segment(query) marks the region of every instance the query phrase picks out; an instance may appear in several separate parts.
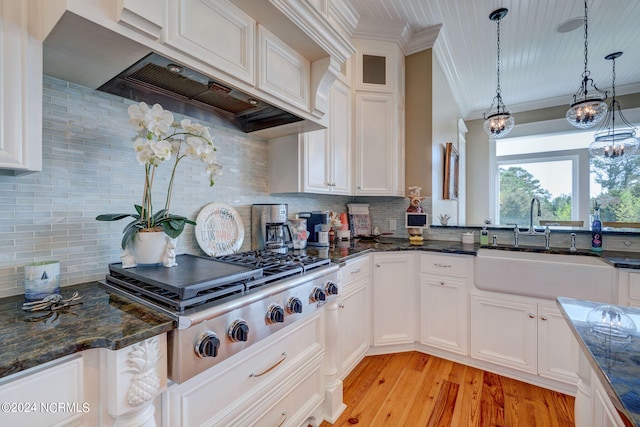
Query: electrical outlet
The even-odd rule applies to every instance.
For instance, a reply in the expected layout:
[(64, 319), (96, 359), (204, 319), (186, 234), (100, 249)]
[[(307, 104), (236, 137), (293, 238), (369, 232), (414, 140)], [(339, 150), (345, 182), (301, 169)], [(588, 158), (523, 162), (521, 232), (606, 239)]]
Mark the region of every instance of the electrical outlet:
[(389, 222), (389, 230), (391, 231), (395, 231), (397, 226), (397, 221), (394, 219), (390, 219)]

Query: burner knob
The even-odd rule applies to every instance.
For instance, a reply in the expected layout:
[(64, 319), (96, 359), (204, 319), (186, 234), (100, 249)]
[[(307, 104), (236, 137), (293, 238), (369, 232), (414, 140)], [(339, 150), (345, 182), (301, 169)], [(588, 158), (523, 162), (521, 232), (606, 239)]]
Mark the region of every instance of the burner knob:
[(195, 345), (195, 351), (198, 356), (202, 358), (209, 357), (217, 357), (218, 351), (220, 345), (220, 341), (214, 332), (206, 331), (199, 337)]
[(288, 299), (287, 304), (287, 311), (290, 313), (302, 313), (303, 309), (303, 304), (301, 300), (296, 297), (292, 297)]
[(334, 282), (330, 281), (326, 284), (325, 290), (326, 288), (326, 294), (329, 295), (337, 295), (338, 293), (338, 286)]
[(271, 304), (268, 309), (267, 312), (267, 321), (270, 323), (282, 323), (284, 320), (284, 309), (279, 305), (275, 304)]
[(318, 287), (314, 287), (311, 293), (310, 298), (311, 302), (316, 302), (325, 301), (326, 299), (325, 291)]
[(246, 341), (248, 340), (249, 327), (246, 321), (240, 319), (232, 322), (228, 330), (228, 336), (233, 342)]

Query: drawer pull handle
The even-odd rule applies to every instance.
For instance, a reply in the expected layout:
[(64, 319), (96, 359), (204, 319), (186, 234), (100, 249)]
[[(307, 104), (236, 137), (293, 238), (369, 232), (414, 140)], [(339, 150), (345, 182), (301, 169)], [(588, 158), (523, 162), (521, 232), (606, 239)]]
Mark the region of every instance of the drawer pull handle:
[(288, 413), (284, 412), (280, 415), (282, 416), (282, 420), (277, 426), (277, 427), (281, 427), (285, 422), (287, 419), (287, 414)]
[(548, 320), (547, 316), (543, 315), (540, 317), (542, 321), (544, 321)]
[(338, 304), (338, 307), (342, 309), (345, 307), (344, 304), (340, 303), (342, 304)]
[(528, 317), (532, 319), (535, 318), (535, 314), (534, 313), (530, 313), (529, 312)]
[(444, 281), (440, 281), (439, 283), (442, 287), (443, 285), (444, 287), (445, 283)]
[(434, 262), (434, 266), (444, 268), (451, 268), (452, 266), (447, 264), (435, 263)]
[(358, 269), (351, 271), (350, 275), (351, 274), (356, 274), (360, 272), (361, 270), (359, 267)]
[(250, 377), (256, 377), (254, 378), (260, 377), (266, 374), (274, 369), (281, 364), (285, 360), (287, 356), (286, 352), (282, 352), (282, 358), (269, 368), (262, 372), (258, 374), (252, 373), (251, 372)]

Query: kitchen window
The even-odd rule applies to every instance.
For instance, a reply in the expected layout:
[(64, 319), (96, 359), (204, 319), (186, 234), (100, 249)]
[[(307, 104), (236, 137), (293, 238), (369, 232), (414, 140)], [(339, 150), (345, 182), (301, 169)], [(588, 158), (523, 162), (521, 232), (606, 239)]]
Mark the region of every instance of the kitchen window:
[(496, 141), (496, 208), (498, 224), (516, 223), (522, 226), (528, 226), (532, 198), (537, 197), (541, 203), (542, 216), (538, 218), (534, 211), (534, 225), (539, 225), (539, 220), (556, 221), (583, 221), (584, 227), (589, 227), (593, 205), (596, 200), (602, 207), (602, 221), (640, 222), (640, 156), (634, 156), (621, 163), (612, 165), (590, 157), (588, 147), (594, 132), (590, 131), (506, 138)]

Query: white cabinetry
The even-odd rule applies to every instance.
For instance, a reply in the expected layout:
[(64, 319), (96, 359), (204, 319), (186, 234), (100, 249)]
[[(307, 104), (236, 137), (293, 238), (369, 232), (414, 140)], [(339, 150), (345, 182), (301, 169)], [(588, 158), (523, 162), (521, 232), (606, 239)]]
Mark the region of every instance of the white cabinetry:
[(560, 313), (550, 302), (542, 303), (526, 298), (496, 298), (487, 296), (471, 295), (471, 353), (472, 357), (571, 384), (576, 384), (578, 380), (577, 371), (578, 348), (575, 339)]
[(472, 268), (472, 259), (468, 256), (437, 254), (425, 254), (420, 254), (420, 325), (421, 343), (433, 347), (468, 356), (468, 311), (467, 280)]
[(349, 86), (339, 80), (334, 83), (330, 95), (329, 129), (301, 133), (298, 137), (287, 137), (271, 140), (269, 144), (269, 190), (273, 193), (297, 192), (350, 195), (352, 171), (351, 164), (352, 155), (351, 102), (351, 92)]
[[(83, 379), (83, 357), (79, 354), (24, 371), (9, 378), (0, 381), (0, 400), (3, 406), (0, 415), (0, 425), (7, 426), (29, 425), (30, 427), (60, 425), (67, 425), (73, 423), (80, 423), (85, 413), (99, 408), (97, 404), (93, 407), (85, 401)], [(67, 405), (75, 405), (68, 410), (58, 408), (58, 402)]]
[(372, 255), (373, 289), (372, 313), (373, 323), (373, 345), (376, 346), (413, 343), (415, 339), (416, 287), (416, 273), (413, 253), (392, 252), (390, 253), (376, 253)]
[(619, 298), (618, 303), (625, 306), (631, 306), (640, 308), (640, 270), (633, 270), (621, 269), (618, 274), (618, 294)]
[(625, 427), (625, 424), (622, 420), (620, 415), (608, 396), (603, 386), (597, 376), (595, 372), (591, 372), (591, 383), (592, 387), (591, 392), (592, 405), (591, 424), (589, 427)]
[(302, 134), (304, 147), (303, 166), (303, 174), (304, 192), (317, 193), (327, 193), (347, 195), (351, 195), (351, 138), (352, 134), (351, 123), (351, 95), (350, 88), (338, 79), (333, 85), (330, 95), (329, 129), (314, 131)]
[(370, 335), (370, 298), (369, 294), (370, 284), (370, 263), (369, 256), (363, 256), (349, 262), (341, 269), (342, 287), (338, 302), (339, 311), (338, 350), (340, 365), (340, 378), (344, 379), (362, 359), (369, 347)]
[[(168, 12), (167, 17), (167, 25), (164, 35), (164, 43), (206, 64), (212, 65), (224, 72), (249, 84), (253, 84), (255, 79), (254, 67), (255, 21), (242, 11), (226, 0), (202, 0), (198, 1), (184, 0), (167, 1)], [(147, 12), (163, 8), (159, 7), (151, 7)]]
[(310, 81), (310, 64), (308, 60), (262, 26), (258, 26), (258, 88), (287, 102), (305, 111), (309, 111)]
[(24, 0), (0, 0), (0, 73), (0, 169), (7, 170), (17, 174), (42, 170), (42, 94), (43, 56), (42, 43), (30, 32), (29, 23), (30, 14), (35, 20), (37, 14), (32, 9), (36, 7), (35, 3)]
[(396, 44), (391, 42), (364, 40), (354, 40), (357, 50), (355, 80), (355, 148), (356, 161), (355, 195), (379, 196), (404, 195), (404, 57)]
[(183, 383), (171, 385), (167, 391), (165, 401), (169, 415), (165, 425), (178, 426), (207, 425), (214, 426), (278, 425), (299, 426), (324, 401), (324, 329), (322, 311), (318, 309), (315, 313), (291, 325), (248, 349)]

